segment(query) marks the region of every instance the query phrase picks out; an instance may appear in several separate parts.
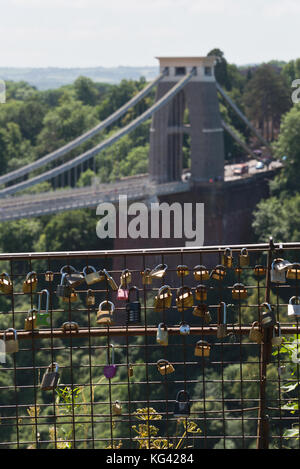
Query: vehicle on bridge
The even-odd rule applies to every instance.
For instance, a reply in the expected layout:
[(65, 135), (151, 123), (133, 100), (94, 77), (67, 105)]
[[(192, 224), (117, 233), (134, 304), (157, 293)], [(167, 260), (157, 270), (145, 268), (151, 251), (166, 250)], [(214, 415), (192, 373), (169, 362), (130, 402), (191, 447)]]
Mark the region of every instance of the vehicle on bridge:
[(248, 174), (249, 170), (249, 168), (248, 164), (242, 163), (243, 164), (236, 165), (233, 170), (233, 174), (236, 175), (241, 176), (245, 174)]

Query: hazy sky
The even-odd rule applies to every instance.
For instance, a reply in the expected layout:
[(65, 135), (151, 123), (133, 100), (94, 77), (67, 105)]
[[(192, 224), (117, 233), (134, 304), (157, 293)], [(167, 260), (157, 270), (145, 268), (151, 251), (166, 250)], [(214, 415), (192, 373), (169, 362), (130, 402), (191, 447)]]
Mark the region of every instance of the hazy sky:
[(74, 67), (131, 65), (132, 66), (156, 65), (155, 55), (185, 55), (198, 56), (205, 55), (214, 47), (222, 48), (229, 62), (240, 64), (267, 61), (273, 59), (289, 60), (300, 56), (299, 46), (300, 0), (294, 0), (42, 0), (0, 0), (0, 66), (16, 66), (45, 67), (49, 66)]

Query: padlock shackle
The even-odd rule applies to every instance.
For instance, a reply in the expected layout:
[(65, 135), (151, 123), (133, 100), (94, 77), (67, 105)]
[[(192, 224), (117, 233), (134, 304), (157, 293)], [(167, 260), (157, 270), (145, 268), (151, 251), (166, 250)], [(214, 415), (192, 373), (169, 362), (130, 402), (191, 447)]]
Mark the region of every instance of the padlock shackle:
[(6, 329), (3, 333), (3, 340), (6, 341), (6, 333), (9, 332), (13, 332), (14, 336), (14, 340), (17, 340), (17, 330), (16, 330), (13, 328), (10, 328)]
[(55, 367), (55, 372), (57, 373), (59, 369), (59, 365), (55, 362), (52, 362), (47, 368), (47, 372), (49, 372), (53, 371), (54, 367)]
[(60, 286), (66, 286), (66, 282), (65, 282), (67, 274), (68, 273), (62, 273), (61, 279)]
[(62, 274), (66, 272), (63, 271), (67, 270), (67, 272), (66, 273), (69, 274), (72, 272), (74, 273), (78, 273), (78, 271), (71, 265), (66, 265), (62, 267), (60, 271), (61, 275)]
[[(103, 309), (102, 309), (104, 304), (106, 304), (110, 305), (111, 309), (109, 310), (112, 314), (115, 310), (115, 306), (112, 302), (108, 300), (106, 300), (102, 301), (99, 305), (98, 311), (99, 309), (99, 311), (103, 311)], [(106, 311), (105, 309), (104, 311)]]
[(168, 265), (166, 264), (158, 264), (155, 268), (151, 270), (149, 275), (154, 278), (156, 277), (160, 278), (163, 277), (168, 267)]
[[(289, 304), (300, 304), (300, 298), (299, 296), (292, 296), (289, 300)], [(297, 300), (299, 303), (293, 303), (293, 300)]]
[(228, 257), (231, 257), (232, 255), (232, 249), (228, 247), (224, 249), (224, 255)]
[(273, 312), (271, 305), (267, 302), (265, 302), (261, 304), (261, 307), (267, 307), (270, 312)]
[(11, 280), (9, 274), (5, 272), (4, 272), (0, 274), (0, 280), (3, 280), (4, 278), (8, 278), (10, 282)]
[[(114, 344), (109, 344), (109, 345), (107, 349), (107, 365), (114, 365), (115, 353)], [(111, 347), (111, 364), (110, 361), (110, 355), (109, 351)]]
[(26, 280), (24, 281), (27, 281), (33, 277), (37, 278), (35, 277), (37, 277), (37, 273), (34, 271), (29, 272), (26, 276)]
[(190, 396), (188, 392), (189, 391), (184, 390), (180, 390), (180, 392), (179, 390), (176, 397), (176, 401), (180, 402), (180, 399), (183, 395), (185, 400), (181, 401), (182, 402), (189, 402), (190, 398)]
[(242, 248), (240, 254), (242, 256), (246, 256), (244, 257), (248, 256), (248, 252), (247, 248), (243, 247), (245, 248)]
[(167, 325), (164, 323), (159, 323), (158, 328), (160, 330), (164, 329), (166, 332), (168, 330)]
[(42, 297), (45, 292), (46, 295), (46, 307), (45, 312), (48, 313), (49, 308), (49, 304), (50, 294), (48, 290), (47, 289), (43, 289), (39, 295), (38, 302), (38, 313), (42, 312), (41, 311), (41, 309)]
[(276, 264), (279, 264), (277, 263), (281, 262), (285, 260), (281, 258), (277, 258), (275, 259), (274, 259), (271, 265), (271, 269), (274, 270), (278, 270), (275, 268)]
[(92, 273), (97, 273), (96, 268), (92, 266), (88, 265), (83, 268), (83, 273), (85, 277), (88, 275), (87, 272), (87, 270), (94, 272)]

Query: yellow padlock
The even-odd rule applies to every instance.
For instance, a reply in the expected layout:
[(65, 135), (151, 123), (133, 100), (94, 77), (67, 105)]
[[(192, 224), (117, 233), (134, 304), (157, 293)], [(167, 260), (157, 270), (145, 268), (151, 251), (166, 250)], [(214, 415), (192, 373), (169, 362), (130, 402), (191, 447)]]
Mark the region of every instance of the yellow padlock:
[(204, 285), (198, 285), (195, 290), (195, 296), (196, 300), (202, 301), (206, 301), (207, 299), (207, 287)]
[(232, 298), (235, 299), (240, 300), (238, 299), (243, 299), (247, 298), (248, 294), (246, 287), (243, 284), (239, 283), (235, 283), (232, 290)]
[(300, 280), (300, 264), (294, 263), (291, 268), (288, 269), (287, 272), (286, 278), (289, 279), (295, 279)]
[(178, 278), (179, 277), (184, 277), (188, 275), (189, 275), (189, 271), (188, 266), (184, 265), (178, 265), (176, 270)]
[(25, 327), (24, 327), (26, 331), (31, 331), (37, 329), (37, 315), (38, 311), (35, 309), (30, 309), (27, 314), (27, 318), (25, 318)]
[(35, 291), (37, 287), (37, 283), (38, 281), (36, 272), (32, 271), (27, 274), (26, 278), (23, 283), (23, 292), (26, 293), (31, 293)]
[(177, 289), (176, 305), (179, 312), (181, 312), (187, 309), (192, 307), (194, 304), (194, 299), (192, 291), (190, 287), (186, 286), (183, 286)]
[(193, 272), (193, 273), (195, 280), (200, 281), (202, 281), (209, 280), (210, 276), (209, 271), (204, 265), (198, 265), (194, 267)]
[(158, 291), (157, 296), (155, 296), (154, 303), (154, 307), (157, 312), (161, 312), (171, 307), (172, 299), (171, 287), (168, 285), (163, 285)]
[(224, 279), (226, 275), (226, 268), (222, 265), (217, 265), (212, 271), (210, 275), (213, 279), (220, 281), (224, 280)]
[(232, 252), (230, 248), (226, 248), (224, 251), (224, 252), (222, 255), (222, 265), (228, 268), (231, 268), (233, 264), (233, 259)]
[(195, 356), (204, 357), (209, 357), (210, 355), (211, 345), (206, 341), (201, 340), (197, 342), (195, 347), (194, 354)]
[(13, 284), (11, 280), (9, 275), (5, 272), (3, 272), (0, 276), (0, 290), (2, 293), (9, 294), (12, 292), (13, 288)]
[(164, 375), (169, 374), (174, 372), (175, 370), (172, 364), (168, 361), (164, 359), (161, 359), (157, 361), (157, 368), (161, 375)]

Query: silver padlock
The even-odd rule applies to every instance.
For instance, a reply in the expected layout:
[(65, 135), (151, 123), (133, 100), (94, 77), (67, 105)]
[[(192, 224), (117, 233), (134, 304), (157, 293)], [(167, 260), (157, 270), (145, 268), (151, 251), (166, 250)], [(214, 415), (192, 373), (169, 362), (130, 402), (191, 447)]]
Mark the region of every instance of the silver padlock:
[(270, 274), (270, 279), (272, 283), (286, 283), (286, 272), (287, 268), (291, 265), (290, 262), (280, 258), (277, 258), (272, 262)]
[[(12, 328), (9, 328), (5, 330), (3, 336), (3, 340), (5, 344), (5, 353), (9, 354), (18, 352), (19, 350), (19, 343), (17, 337), (17, 332), (16, 330)], [(10, 340), (7, 340), (6, 337), (7, 332), (13, 332), (14, 336), (14, 338)]]
[(291, 317), (296, 317), (300, 316), (300, 297), (298, 296), (294, 296), (289, 299), (288, 310), (288, 316)]
[(168, 344), (168, 331), (167, 327), (164, 323), (160, 323), (158, 326), (156, 338), (157, 343), (158, 343), (161, 345), (167, 346)]
[(180, 326), (179, 331), (181, 335), (189, 335), (190, 333), (190, 327), (187, 323), (183, 321), (183, 322), (180, 323)]

